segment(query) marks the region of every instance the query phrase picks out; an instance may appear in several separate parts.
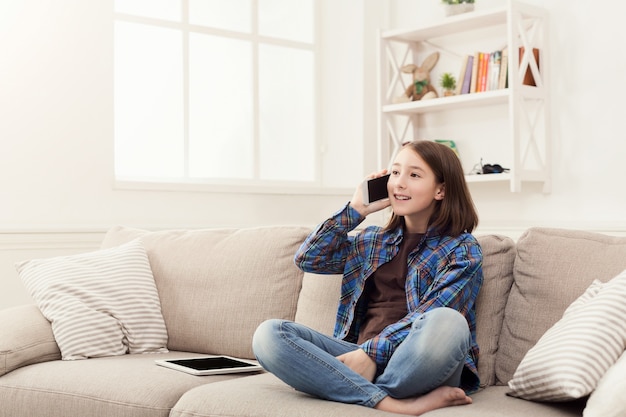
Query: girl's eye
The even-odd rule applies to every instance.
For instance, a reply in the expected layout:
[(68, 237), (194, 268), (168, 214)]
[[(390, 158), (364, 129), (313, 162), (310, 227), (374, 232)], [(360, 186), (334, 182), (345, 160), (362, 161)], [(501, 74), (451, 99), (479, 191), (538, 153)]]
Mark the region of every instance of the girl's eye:
[(415, 178), (419, 177), (419, 174), (417, 173), (411, 173), (411, 175), (410, 173), (411, 177)]
[(399, 175), (399, 171), (395, 170), (393, 170), (392, 169), (391, 174), (395, 176)]

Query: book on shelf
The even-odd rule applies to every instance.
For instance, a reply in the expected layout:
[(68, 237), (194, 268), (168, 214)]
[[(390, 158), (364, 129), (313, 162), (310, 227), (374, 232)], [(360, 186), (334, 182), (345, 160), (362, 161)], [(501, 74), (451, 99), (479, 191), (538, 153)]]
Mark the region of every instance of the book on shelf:
[(488, 90), (496, 90), (498, 87), (499, 77), (501, 66), (501, 51), (495, 51), (490, 54), (489, 66), (488, 75)]
[(470, 93), (471, 82), (472, 76), (472, 72), (473, 66), (474, 56), (470, 55), (467, 56), (467, 61), (465, 69), (465, 73), (462, 87), (461, 94), (466, 94)]
[(473, 57), (472, 71), (470, 89), (470, 93), (472, 93), (476, 92), (476, 88), (477, 78), (480, 56), (480, 52), (476, 52)]
[(484, 91), (484, 79), (486, 67), (485, 66), (485, 54), (484, 52), (480, 52), (479, 51), (478, 56), (479, 61), (477, 71), (477, 79), (476, 92), (480, 92)]
[(504, 47), (501, 52), (501, 64), (498, 85), (498, 89), (502, 89), (508, 86), (507, 80), (508, 76), (508, 47)]
[(459, 75), (455, 92), (456, 96), (462, 94), (463, 83), (464, 83), (467, 65), (468, 65), (468, 60), (469, 56), (466, 54), (463, 58), (461, 67), (459, 73)]
[[(527, 66), (525, 74), (523, 80), (523, 84), (531, 86), (537, 86), (536, 85), (530, 66)], [(538, 69), (540, 69), (539, 54), (539, 49), (533, 47), (532, 53)], [(525, 47), (519, 47), (519, 61), (521, 66), (525, 50)]]
[[(503, 49), (490, 52), (477, 51), (473, 54), (467, 55), (463, 57), (460, 71), (459, 84), (457, 87), (457, 94), (463, 94), (479, 92), (490, 91), (507, 88), (509, 83), (509, 54), (508, 47), (504, 47)], [(527, 67), (523, 83), (532, 86), (536, 85), (531, 69)], [(533, 47), (533, 54), (539, 69), (539, 50)], [(524, 54), (523, 47), (519, 50), (520, 64)]]
[(483, 53), (483, 71), (481, 75), (481, 91), (488, 91), (489, 89), (489, 82), (491, 63), (490, 65), (491, 58), (491, 54), (489, 53)]

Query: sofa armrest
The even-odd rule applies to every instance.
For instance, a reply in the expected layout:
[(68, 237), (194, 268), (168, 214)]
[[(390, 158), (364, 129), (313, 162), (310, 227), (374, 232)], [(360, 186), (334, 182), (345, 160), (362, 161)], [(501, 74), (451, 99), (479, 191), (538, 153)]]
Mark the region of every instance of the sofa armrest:
[(24, 305), (0, 310), (0, 376), (26, 365), (53, 360), (61, 359), (60, 351), (53, 335), (51, 325), (35, 305)]

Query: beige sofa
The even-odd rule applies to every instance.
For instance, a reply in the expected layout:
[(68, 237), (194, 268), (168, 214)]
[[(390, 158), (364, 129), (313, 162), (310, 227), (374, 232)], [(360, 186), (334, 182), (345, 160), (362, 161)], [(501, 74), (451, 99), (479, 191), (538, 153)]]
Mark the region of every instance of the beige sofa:
[[(116, 226), (107, 233), (102, 246), (111, 248), (140, 237), (147, 252), (160, 300), (164, 320), (167, 328), (169, 353), (130, 354), (73, 361), (62, 360), (50, 324), (34, 304), (0, 311), (0, 417), (37, 416), (53, 417), (86, 416), (128, 417), (155, 416), (189, 417), (194, 416), (286, 416), (355, 417), (393, 415), (359, 406), (327, 402), (296, 392), (268, 373), (198, 377), (156, 366), (153, 359), (218, 354), (253, 359), (250, 343), (253, 331), (260, 322), (268, 318), (293, 319), (331, 334), (339, 289), (339, 277), (304, 274), (295, 268), (291, 257), (310, 229), (299, 227), (272, 227), (232, 230), (163, 231), (151, 232)], [(491, 235), (478, 235), (484, 254), (484, 283), (477, 305), (478, 341), (482, 352), (478, 366), (484, 388), (472, 395), (473, 405), (436, 410), (425, 416), (582, 416), (586, 400), (558, 403), (541, 403), (507, 396), (508, 383), (525, 354), (552, 325), (560, 319), (565, 309), (596, 279), (607, 281), (626, 268), (626, 239), (579, 231), (534, 228), (529, 230), (516, 242), (506, 237)]]

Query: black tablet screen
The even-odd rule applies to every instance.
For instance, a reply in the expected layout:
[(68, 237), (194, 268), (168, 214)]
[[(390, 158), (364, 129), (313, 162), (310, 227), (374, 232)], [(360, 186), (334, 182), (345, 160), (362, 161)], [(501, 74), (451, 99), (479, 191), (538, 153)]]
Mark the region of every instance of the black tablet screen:
[(198, 358), (179, 360), (170, 360), (168, 362), (198, 370), (206, 370), (230, 368), (235, 368), (250, 367), (255, 365), (223, 357), (211, 357), (209, 358)]

